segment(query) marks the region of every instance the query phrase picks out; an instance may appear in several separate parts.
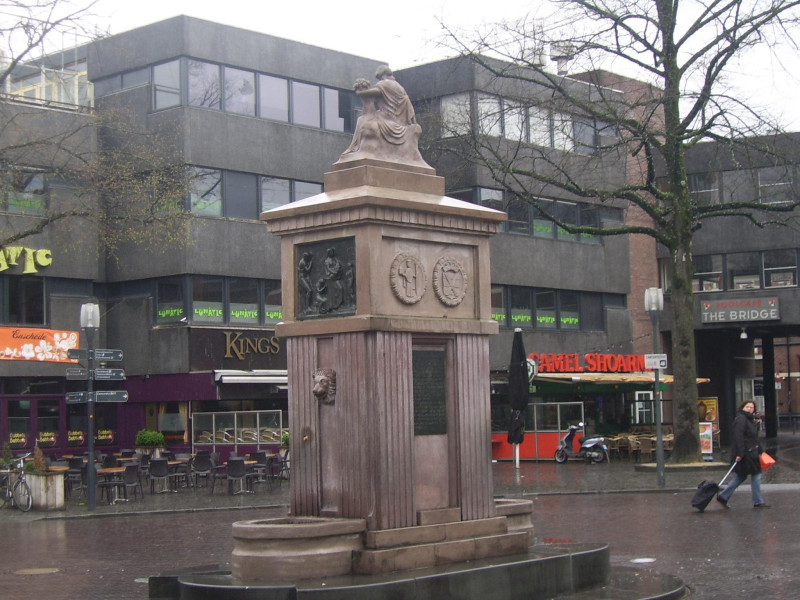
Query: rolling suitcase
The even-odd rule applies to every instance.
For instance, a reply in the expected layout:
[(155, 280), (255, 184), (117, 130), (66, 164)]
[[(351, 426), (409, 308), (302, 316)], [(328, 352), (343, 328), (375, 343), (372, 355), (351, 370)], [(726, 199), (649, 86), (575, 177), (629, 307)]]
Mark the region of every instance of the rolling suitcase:
[(691, 500), (691, 505), (696, 508), (701, 512), (703, 512), (709, 503), (720, 490), (722, 485), (731, 473), (737, 464), (734, 462), (730, 469), (718, 484), (716, 482), (709, 480), (703, 480), (698, 486), (696, 491)]

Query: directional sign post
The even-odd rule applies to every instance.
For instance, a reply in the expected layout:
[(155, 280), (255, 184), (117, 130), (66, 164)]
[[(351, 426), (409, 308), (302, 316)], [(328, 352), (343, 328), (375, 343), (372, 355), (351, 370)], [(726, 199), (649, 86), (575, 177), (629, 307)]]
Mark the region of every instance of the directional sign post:
[(97, 382), (97, 380), (125, 380), (124, 369), (113, 369), (103, 368), (101, 369), (94, 369), (94, 378)]
[(85, 349), (79, 349), (68, 349), (67, 355), (69, 359), (74, 360), (86, 360), (88, 357), (88, 351)]
[(101, 362), (110, 362), (121, 361), (123, 358), (123, 351), (118, 349), (94, 349), (94, 359)]
[(87, 380), (87, 372), (85, 368), (79, 367), (72, 368), (66, 368), (66, 380)]
[(94, 391), (96, 402), (126, 402), (128, 399), (128, 391)]
[(66, 403), (68, 404), (87, 403), (87, 392), (83, 391), (77, 392), (70, 392), (66, 394)]

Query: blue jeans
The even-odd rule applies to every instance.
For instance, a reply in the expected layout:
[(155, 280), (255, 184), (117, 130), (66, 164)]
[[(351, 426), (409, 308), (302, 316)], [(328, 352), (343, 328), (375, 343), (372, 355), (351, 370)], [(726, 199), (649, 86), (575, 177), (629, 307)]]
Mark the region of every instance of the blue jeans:
[[(719, 497), (727, 502), (735, 491), (746, 479), (748, 475), (742, 476), (735, 472), (734, 473), (734, 477), (730, 484), (726, 486), (724, 490), (719, 493)], [(761, 495), (761, 473), (751, 475), (750, 483), (753, 505), (763, 504), (764, 501)]]

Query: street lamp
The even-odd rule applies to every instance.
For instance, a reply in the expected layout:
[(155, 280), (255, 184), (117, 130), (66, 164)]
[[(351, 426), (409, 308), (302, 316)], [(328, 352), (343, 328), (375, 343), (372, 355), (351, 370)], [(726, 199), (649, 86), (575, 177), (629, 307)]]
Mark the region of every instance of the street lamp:
[[(654, 407), (656, 426), (656, 460), (657, 482), (658, 487), (665, 487), (665, 474), (664, 453), (662, 429), (662, 420), (661, 399), (659, 387), (659, 370), (657, 367), (654, 371)], [(653, 353), (658, 355), (659, 345), (659, 337), (658, 326), (660, 314), (663, 310), (663, 289), (654, 287), (646, 289), (644, 299), (644, 309), (649, 314), (653, 328)]]
[(100, 326), (100, 312), (98, 303), (85, 303), (81, 305), (80, 320), (80, 327), (85, 330), (87, 341), (88, 368), (87, 391), (88, 460), (87, 465), (87, 498), (88, 510), (94, 510), (96, 506), (96, 472), (94, 464), (94, 418), (93, 365), (94, 354), (93, 350), (94, 334)]

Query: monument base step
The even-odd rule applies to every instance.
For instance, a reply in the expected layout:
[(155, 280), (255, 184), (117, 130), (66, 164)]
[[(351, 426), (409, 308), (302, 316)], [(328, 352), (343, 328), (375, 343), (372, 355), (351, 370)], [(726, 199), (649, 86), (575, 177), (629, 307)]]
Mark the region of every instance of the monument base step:
[(160, 575), (149, 579), (149, 599), (154, 600), (304, 600), (389, 600), (399, 598), (413, 598), (417, 600), (550, 600), (554, 598), (561, 600), (613, 599), (618, 600), (671, 600), (683, 597), (684, 586), (681, 580), (672, 576), (610, 566), (610, 554), (607, 544), (543, 544), (530, 547), (523, 553), (505, 557), (498, 557), (411, 571), (376, 575), (357, 575), (297, 581), (249, 582), (233, 579), (226, 565), (211, 567), (198, 567)]
[(437, 542), (378, 549), (367, 549), (353, 553), (353, 573), (370, 575), (400, 571), (405, 571), (494, 557), (522, 553), (526, 551), (529, 544), (528, 532), (518, 531), (448, 540)]

